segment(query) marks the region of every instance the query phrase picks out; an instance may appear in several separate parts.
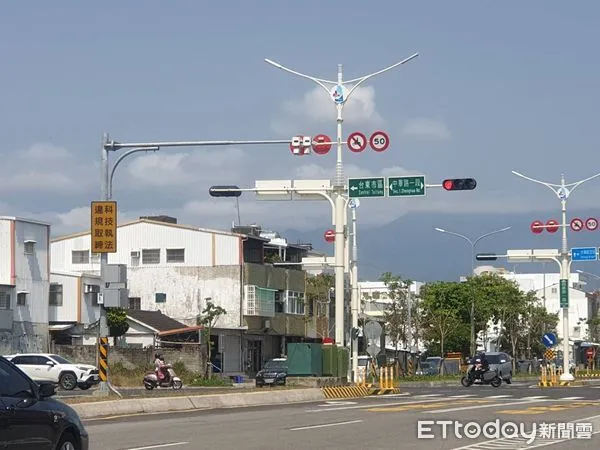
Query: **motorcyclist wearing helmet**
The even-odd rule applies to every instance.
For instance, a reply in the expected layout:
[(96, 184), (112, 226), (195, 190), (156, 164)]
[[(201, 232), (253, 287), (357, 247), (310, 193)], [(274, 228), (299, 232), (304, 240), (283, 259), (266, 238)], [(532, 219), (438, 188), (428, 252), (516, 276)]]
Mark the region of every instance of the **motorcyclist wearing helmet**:
[[(473, 365), (471, 369), (472, 372), (478, 372), (475, 376), (482, 377), (485, 372), (489, 371), (489, 362), (486, 357), (485, 352), (480, 352), (473, 360)], [(481, 364), (480, 368), (476, 367)]]
[(159, 380), (161, 382), (167, 377), (166, 366), (164, 359), (164, 357), (159, 353), (155, 353), (155, 358), (154, 362), (155, 366), (155, 371)]

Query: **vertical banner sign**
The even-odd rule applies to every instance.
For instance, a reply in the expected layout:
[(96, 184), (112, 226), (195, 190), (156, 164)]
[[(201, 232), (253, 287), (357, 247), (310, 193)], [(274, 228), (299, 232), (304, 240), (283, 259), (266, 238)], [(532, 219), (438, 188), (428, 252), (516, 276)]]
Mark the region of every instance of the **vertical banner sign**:
[(108, 337), (99, 337), (99, 378), (101, 382), (106, 382), (108, 379), (108, 348), (109, 346), (108, 341)]
[(117, 201), (93, 201), (91, 204), (91, 253), (116, 253), (117, 249)]
[(560, 279), (560, 307), (563, 308), (568, 308), (569, 306), (569, 298), (568, 293), (569, 295), (568, 284), (568, 280), (564, 279)]

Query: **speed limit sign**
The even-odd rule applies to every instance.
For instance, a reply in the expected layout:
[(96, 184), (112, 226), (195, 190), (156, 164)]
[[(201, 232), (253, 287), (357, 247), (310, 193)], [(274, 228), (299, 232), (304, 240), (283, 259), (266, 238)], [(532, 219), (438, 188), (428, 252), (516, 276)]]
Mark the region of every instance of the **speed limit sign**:
[(389, 144), (389, 137), (385, 132), (381, 131), (377, 131), (372, 134), (370, 138), (369, 143), (372, 149), (377, 152), (383, 152), (388, 148)]

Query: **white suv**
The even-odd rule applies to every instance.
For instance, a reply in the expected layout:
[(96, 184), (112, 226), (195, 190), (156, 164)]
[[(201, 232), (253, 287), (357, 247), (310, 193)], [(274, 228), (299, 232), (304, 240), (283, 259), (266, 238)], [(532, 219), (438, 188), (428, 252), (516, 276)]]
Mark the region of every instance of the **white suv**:
[(81, 389), (88, 389), (99, 382), (98, 369), (94, 366), (83, 364), (74, 364), (58, 355), (52, 354), (30, 353), (32, 354), (21, 354), (4, 356), (35, 381), (51, 381), (58, 384), (65, 390), (72, 390), (77, 386)]

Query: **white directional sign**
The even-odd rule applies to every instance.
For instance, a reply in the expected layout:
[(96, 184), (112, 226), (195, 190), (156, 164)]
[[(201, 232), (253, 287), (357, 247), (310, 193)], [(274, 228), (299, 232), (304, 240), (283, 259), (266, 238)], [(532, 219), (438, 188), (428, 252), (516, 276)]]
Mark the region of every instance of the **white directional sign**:
[(389, 145), (389, 136), (385, 132), (381, 131), (377, 131), (372, 134), (370, 138), (369, 143), (371, 147), (374, 151), (381, 152), (385, 151)]
[(349, 149), (354, 152), (361, 152), (365, 150), (367, 145), (367, 140), (366, 136), (362, 133), (358, 132), (353, 132), (355, 133), (350, 134), (348, 138), (347, 143)]

